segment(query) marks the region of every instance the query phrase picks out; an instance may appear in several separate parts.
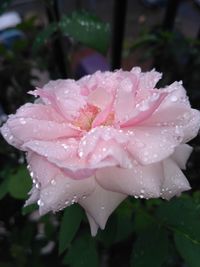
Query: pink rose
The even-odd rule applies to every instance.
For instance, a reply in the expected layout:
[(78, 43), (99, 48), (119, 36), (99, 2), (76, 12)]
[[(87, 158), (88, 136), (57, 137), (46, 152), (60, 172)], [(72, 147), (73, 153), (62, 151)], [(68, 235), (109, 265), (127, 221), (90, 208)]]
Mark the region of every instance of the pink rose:
[(120, 70), (115, 72), (99, 72), (76, 81), (72, 80), (63, 80), (51, 81), (41, 89), (29, 93), (39, 97), (34, 104), (29, 103), (19, 108), (15, 115), (10, 115), (8, 120), (1, 129), (2, 134), (7, 142), (19, 149), (27, 152), (28, 169), (33, 180), (33, 185), (27, 205), (37, 201), (40, 213), (44, 214), (50, 211), (57, 211), (77, 202), (85, 209), (90, 224), (92, 235), (96, 234), (99, 226), (103, 230), (110, 214), (128, 195), (147, 199), (160, 197), (168, 199), (190, 188), (188, 181), (182, 172), (192, 149), (186, 142), (196, 136), (200, 126), (200, 112), (191, 108), (186, 93), (180, 82), (175, 82), (171, 85), (159, 90), (154, 87), (162, 75), (154, 71), (142, 73), (140, 68), (134, 68), (129, 72)]

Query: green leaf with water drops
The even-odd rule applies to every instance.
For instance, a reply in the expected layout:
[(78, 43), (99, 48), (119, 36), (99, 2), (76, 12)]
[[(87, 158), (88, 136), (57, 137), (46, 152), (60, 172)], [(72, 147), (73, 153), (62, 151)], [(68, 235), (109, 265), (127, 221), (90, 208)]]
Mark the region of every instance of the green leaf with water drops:
[(98, 255), (95, 243), (94, 238), (91, 237), (90, 234), (82, 233), (82, 235), (73, 242), (66, 256), (65, 257), (64, 262), (65, 264), (69, 264), (70, 267), (97, 267), (99, 266), (98, 259)]
[(182, 257), (185, 261), (188, 267), (199, 267), (200, 263), (200, 244), (195, 243), (193, 242), (183, 235), (178, 233), (176, 233), (175, 236), (175, 242), (177, 249)]
[(63, 16), (59, 24), (61, 31), (68, 36), (74, 38), (74, 40), (78, 41), (87, 46), (91, 48), (93, 48), (103, 54), (106, 54), (109, 45), (110, 31), (109, 25), (107, 23), (103, 22), (97, 17), (87, 12), (83, 11), (78, 11), (80, 12), (73, 12), (71, 16)]
[(27, 169), (25, 165), (22, 165), (18, 167), (18, 168), (15, 172), (10, 174), (8, 185), (8, 190), (11, 196), (18, 199), (26, 199), (28, 196), (28, 192), (30, 191), (32, 182), (29, 174)]
[(148, 228), (139, 235), (137, 240), (133, 246), (133, 248), (131, 258), (131, 267), (158, 267), (162, 266), (162, 265), (166, 259), (168, 254), (168, 239), (167, 232), (164, 228), (156, 226), (157, 225), (152, 225), (152, 226)]
[(50, 24), (43, 30), (37, 35), (33, 43), (32, 49), (33, 53), (36, 53), (41, 46), (45, 44), (45, 42), (47, 42), (52, 35), (52, 34), (56, 32), (57, 28), (57, 24), (56, 23), (52, 23)]
[(187, 238), (195, 243), (199, 243), (200, 245), (200, 226), (199, 228), (200, 220), (200, 203), (193, 201), (193, 199), (189, 197), (181, 197), (183, 198), (174, 199), (168, 202), (164, 202), (157, 210), (157, 214), (156, 215), (157, 217), (161, 222), (163, 224), (167, 227), (173, 231), (180, 233), (181, 233), (187, 237)]
[(63, 215), (60, 228), (59, 235), (59, 253), (65, 252), (63, 251), (67, 248), (68, 248), (71, 242), (75, 236), (79, 228), (81, 221), (83, 217), (83, 212), (80, 206), (79, 206), (75, 204), (68, 207), (66, 208)]

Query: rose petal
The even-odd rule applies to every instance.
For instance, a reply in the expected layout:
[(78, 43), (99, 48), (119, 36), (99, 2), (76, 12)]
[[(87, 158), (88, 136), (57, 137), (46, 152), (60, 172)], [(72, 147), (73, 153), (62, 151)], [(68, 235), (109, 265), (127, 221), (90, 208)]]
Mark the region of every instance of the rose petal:
[(143, 126), (139, 127), (135, 127), (133, 131), (130, 132), (130, 141), (128, 147), (127, 145), (127, 150), (142, 164), (149, 164), (160, 161), (171, 155), (174, 151), (175, 147), (181, 143), (183, 137), (183, 133), (182, 128), (170, 127), (148, 127)]
[(161, 187), (164, 178), (163, 175), (163, 169), (161, 163), (156, 163), (147, 166), (143, 166), (137, 165), (132, 168), (134, 169), (125, 169), (114, 167), (109, 167), (98, 170), (96, 177), (98, 182), (103, 188), (107, 190), (111, 190), (116, 192), (135, 196), (136, 197), (147, 198), (151, 198), (160, 197)]
[(92, 217), (86, 212), (86, 215), (88, 219), (90, 226), (91, 234), (92, 236), (96, 236), (99, 226), (98, 225)]
[(40, 202), (39, 204), (40, 208), (39, 210), (41, 215), (42, 215), (50, 211), (56, 212), (57, 211), (71, 205), (72, 204), (79, 201), (88, 196), (90, 196), (95, 188), (95, 182), (94, 177), (92, 177), (80, 180), (71, 179), (66, 176), (60, 174), (56, 176), (54, 180), (43, 189), (41, 190), (40, 195)]
[(163, 198), (168, 200), (174, 196), (176, 195), (178, 196), (184, 191), (190, 190), (191, 188), (188, 181), (185, 176), (180, 169), (176, 163), (176, 162), (169, 158), (163, 161), (164, 177), (164, 182), (162, 186), (162, 196)]
[(120, 122), (126, 120), (127, 116), (129, 116), (132, 112), (135, 106), (135, 90), (134, 90), (137, 85), (137, 81), (136, 76), (133, 82), (133, 76), (132, 79), (128, 78), (124, 79), (119, 83), (116, 94), (114, 106), (115, 114), (116, 118), (114, 119), (118, 122)]
[(192, 147), (186, 144), (182, 144), (175, 148), (175, 150), (172, 156), (171, 157), (177, 164), (180, 168), (185, 170), (186, 168), (186, 164), (189, 157), (193, 149)]
[(21, 143), (36, 139), (39, 140), (51, 140), (56, 138), (67, 137), (78, 136), (80, 133), (80, 131), (74, 128), (68, 124), (62, 123), (62, 124), (52, 121), (43, 121), (35, 119), (29, 118), (20, 118), (15, 117), (11, 118), (7, 121), (7, 126), (14, 137), (16, 139), (21, 141)]
[(102, 229), (104, 229), (109, 216), (115, 209), (127, 196), (127, 195), (122, 194), (105, 190), (100, 186), (97, 183), (95, 190), (93, 193), (84, 199), (79, 199), (79, 203), (94, 220), (98, 226)]

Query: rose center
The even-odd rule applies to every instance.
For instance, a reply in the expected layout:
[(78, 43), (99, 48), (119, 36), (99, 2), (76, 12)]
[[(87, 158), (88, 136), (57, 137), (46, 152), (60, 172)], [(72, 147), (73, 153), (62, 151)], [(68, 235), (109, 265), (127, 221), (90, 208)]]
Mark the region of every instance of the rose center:
[[(85, 108), (80, 110), (80, 114), (78, 118), (74, 120), (74, 125), (77, 126), (83, 130), (89, 131), (93, 126), (93, 122), (97, 116), (97, 115), (101, 113), (101, 109), (95, 106), (88, 104)], [(103, 125), (112, 125), (114, 121), (114, 113), (112, 112), (113, 113), (109, 113), (106, 119), (100, 124)]]

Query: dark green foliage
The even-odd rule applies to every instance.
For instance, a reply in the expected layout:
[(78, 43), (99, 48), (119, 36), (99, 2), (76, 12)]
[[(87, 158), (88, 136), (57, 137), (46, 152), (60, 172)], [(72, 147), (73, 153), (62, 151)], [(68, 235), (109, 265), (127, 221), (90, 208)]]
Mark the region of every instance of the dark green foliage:
[(97, 17), (86, 12), (81, 11), (83, 12), (75, 12), (70, 16), (63, 16), (59, 24), (60, 28), (63, 33), (64, 34), (73, 38), (73, 39), (82, 43), (89, 47), (93, 48), (103, 54), (107, 54), (106, 53), (108, 49), (110, 33), (110, 29), (108, 24), (104, 23), (98, 18)]
[(60, 253), (64, 252), (65, 249), (69, 247), (70, 244), (77, 232), (81, 222), (83, 216), (83, 212), (79, 205), (73, 205), (66, 209), (65, 209), (61, 223), (59, 234), (59, 251)]

